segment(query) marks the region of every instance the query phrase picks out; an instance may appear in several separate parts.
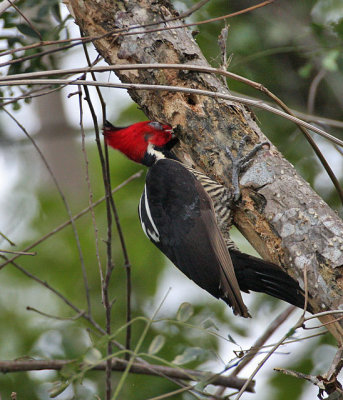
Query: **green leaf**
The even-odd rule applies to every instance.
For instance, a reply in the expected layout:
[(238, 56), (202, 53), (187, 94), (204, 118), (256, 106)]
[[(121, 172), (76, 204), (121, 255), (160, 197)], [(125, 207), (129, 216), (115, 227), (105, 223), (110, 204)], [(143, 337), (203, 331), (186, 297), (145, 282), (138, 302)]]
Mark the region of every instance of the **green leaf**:
[(17, 111), (21, 109), (19, 108), (21, 108), (20, 103), (16, 102), (14, 103), (13, 103), (12, 107), (13, 111)]
[(333, 28), (334, 32), (339, 36), (342, 41), (343, 39), (343, 18), (339, 23), (335, 24)]
[(213, 328), (218, 331), (219, 331), (219, 329), (216, 325), (212, 319), (209, 318), (204, 321), (203, 322), (202, 324), (203, 328), (207, 329), (212, 328)]
[(343, 11), (342, 0), (319, 0), (312, 9), (311, 14), (314, 22), (322, 25), (329, 26), (332, 24), (337, 24), (343, 17)]
[(53, 398), (57, 396), (63, 392), (69, 385), (69, 383), (55, 382), (54, 383), (52, 387), (49, 391), (50, 397)]
[(97, 339), (96, 343), (96, 347), (101, 348), (99, 349), (104, 348), (108, 345), (108, 343), (111, 339), (109, 335), (103, 335), (103, 336), (98, 339)]
[(337, 50), (330, 50), (323, 59), (322, 62), (323, 67), (327, 70), (330, 71), (337, 71), (338, 69), (337, 61), (340, 54), (341, 53)]
[[(22, 44), (21, 42), (21, 38), (17, 37), (8, 37), (7, 39), (8, 43), (8, 47), (11, 48), (13, 48), (16, 43), (18, 43)], [(1, 39), (5, 39), (3, 38), (5, 37), (1, 38)]]
[(83, 358), (83, 360), (85, 363), (92, 364), (97, 362), (102, 359), (102, 356), (101, 352), (97, 349), (93, 347), (89, 349), (88, 349)]
[(60, 8), (59, 4), (54, 4), (56, 5), (53, 5), (51, 9), (52, 13), (52, 14), (56, 19), (57, 21), (61, 23), (62, 21), (61, 13), (60, 12)]
[(299, 69), (298, 71), (300, 76), (303, 78), (309, 78), (311, 73), (313, 69), (313, 64), (309, 62), (308, 62), (300, 68)]
[(69, 379), (74, 375), (80, 371), (79, 363), (75, 361), (73, 362), (71, 362), (63, 366), (61, 370), (60, 371), (60, 376), (65, 380)]
[(23, 34), (32, 37), (40, 39), (39, 35), (28, 25), (26, 24), (17, 24), (17, 29)]
[(38, 19), (41, 19), (47, 16), (49, 12), (50, 6), (49, 4), (44, 4), (43, 6), (39, 8), (37, 16)]
[(191, 348), (187, 348), (183, 353), (183, 354), (176, 356), (174, 360), (173, 361), (174, 364), (181, 365), (197, 360), (200, 356), (204, 356), (207, 352), (207, 351), (201, 348), (197, 347), (193, 347)]
[(189, 320), (194, 313), (194, 311), (193, 306), (189, 303), (185, 302), (181, 304), (177, 312), (176, 319), (179, 321), (185, 322)]
[(236, 341), (234, 339), (230, 334), (226, 335), (228, 336), (228, 340), (232, 343), (236, 345), (238, 345)]
[(149, 347), (148, 352), (150, 354), (155, 354), (159, 352), (164, 345), (165, 343), (165, 337), (162, 335), (157, 335), (152, 341)]

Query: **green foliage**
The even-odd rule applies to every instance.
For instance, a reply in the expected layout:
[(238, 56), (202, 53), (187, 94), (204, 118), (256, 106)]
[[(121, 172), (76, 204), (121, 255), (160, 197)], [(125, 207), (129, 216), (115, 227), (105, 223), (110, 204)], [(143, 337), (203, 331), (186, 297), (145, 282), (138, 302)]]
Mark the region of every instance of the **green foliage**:
[[(14, 75), (20, 73), (24, 73), (49, 70), (55, 67), (54, 63), (53, 56), (48, 57), (41, 53), (51, 49), (52, 48), (43, 45), (31, 47), (34, 43), (48, 41), (54, 41), (68, 38), (68, 32), (65, 28), (65, 24), (69, 17), (62, 20), (61, 16), (59, 0), (41, 0), (25, 1), (21, 0), (16, 2), (15, 4), (25, 16), (27, 21), (19, 14), (15, 8), (11, 7), (1, 15), (1, 20), (3, 24), (0, 38), (4, 49), (13, 51), (7, 56), (10, 63), (7, 71), (7, 75)], [(12, 97), (11, 88), (1, 88), (0, 95), (3, 96)], [(11, 105), (16, 110), (20, 109), (20, 102), (16, 102)], [(31, 100), (28, 97), (27, 101)]]
[(180, 321), (184, 322), (188, 321), (190, 317), (194, 314), (194, 310), (191, 304), (187, 303), (182, 303), (179, 308), (176, 317), (178, 321)]
[(156, 335), (158, 336), (155, 336), (150, 345), (148, 349), (148, 353), (152, 355), (156, 354), (161, 350), (165, 343), (165, 336), (161, 335)]

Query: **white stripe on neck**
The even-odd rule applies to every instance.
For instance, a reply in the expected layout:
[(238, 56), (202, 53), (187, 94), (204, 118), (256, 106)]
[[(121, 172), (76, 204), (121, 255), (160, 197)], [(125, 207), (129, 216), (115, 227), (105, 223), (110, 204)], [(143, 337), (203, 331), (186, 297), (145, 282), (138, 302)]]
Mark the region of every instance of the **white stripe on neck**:
[(148, 146), (147, 151), (148, 154), (155, 157), (156, 161), (161, 159), (165, 159), (166, 158), (164, 154), (161, 152), (154, 149), (154, 145), (150, 143)]

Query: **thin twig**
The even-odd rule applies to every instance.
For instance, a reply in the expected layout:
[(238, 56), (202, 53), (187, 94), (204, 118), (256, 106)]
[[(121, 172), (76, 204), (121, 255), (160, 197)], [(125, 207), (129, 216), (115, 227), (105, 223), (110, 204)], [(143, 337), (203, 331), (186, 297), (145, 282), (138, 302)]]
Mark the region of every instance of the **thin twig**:
[(307, 380), (318, 387), (323, 390), (325, 389), (325, 387), (322, 381), (318, 377), (300, 372), (290, 370), (282, 368), (274, 368), (275, 371), (280, 372), (286, 375), (294, 377), (299, 379), (303, 379)]
[(309, 113), (313, 113), (315, 102), (316, 95), (319, 84), (323, 78), (324, 78), (327, 73), (327, 72), (323, 67), (318, 73), (312, 81), (309, 90), (307, 105), (307, 110)]
[(36, 34), (40, 40), (41, 41), (42, 41), (42, 37), (39, 31), (32, 23), (23, 13), (14, 3), (13, 1), (9, 0), (8, 0), (9, 2), (14, 8), (21, 16), (27, 23)]
[(132, 366), (137, 356), (149, 330), (153, 322), (163, 305), (171, 289), (169, 289), (160, 303), (154, 312), (150, 320), (147, 321), (142, 333), (141, 334), (135, 347), (134, 351), (129, 360), (123, 374), (118, 382), (115, 390), (113, 396), (112, 400), (118, 399), (119, 394), (125, 381)]
[[(77, 313), (81, 315), (85, 319), (98, 331), (105, 336), (106, 332), (92, 317), (92, 316), (80, 309), (75, 305), (71, 302), (63, 295), (45, 281), (44, 281), (32, 274), (22, 267), (15, 262), (7, 259), (4, 255), (0, 255), (0, 257), (10, 262), (17, 269), (25, 275), (36, 282), (45, 287), (52, 292)], [(125, 350), (125, 347), (115, 340), (111, 338), (111, 342), (117, 346), (120, 350)]]
[(343, 310), (336, 309), (338, 310), (331, 310), (317, 313), (310, 316), (304, 319), (304, 322), (306, 322), (310, 320), (315, 318), (319, 318), (323, 316), (337, 314), (343, 314)]
[[(272, 322), (267, 328), (263, 335), (258, 338), (250, 349), (246, 352), (244, 356), (237, 366), (230, 375), (232, 377), (237, 376), (242, 369), (247, 366), (260, 351), (262, 348), (266, 348), (271, 346), (263, 346), (264, 344), (281, 324), (285, 321), (296, 308), (294, 306), (290, 306), (285, 310), (275, 319)], [(225, 390), (225, 386), (217, 389), (216, 395), (218, 396), (223, 394)]]
[[(210, 68), (204, 68), (198, 67), (197, 71), (211, 72), (209, 71), (225, 76), (229, 77), (249, 85), (271, 97), (290, 117), (296, 118), (291, 109), (280, 99), (261, 84), (235, 74), (220, 69)], [(342, 205), (343, 203), (343, 190), (338, 180), (329, 164), (317, 145), (309, 133), (306, 128), (314, 131), (312, 125), (296, 122), (299, 128), (303, 133), (321, 162), (324, 168), (327, 172), (340, 198)], [(140, 64), (140, 67), (133, 65), (129, 66), (125, 69), (136, 69), (149, 68), (169, 68), (187, 69), (185, 65), (171, 66), (171, 65), (155, 64), (152, 66)], [(261, 107), (261, 103), (254, 105), (261, 108), (269, 107), (269, 111), (272, 111), (267, 104), (263, 105), (266, 107)], [(194, 70), (194, 66), (188, 66), (188, 70)], [(240, 98), (239, 102), (244, 103), (243, 99)], [(118, 67), (118, 69), (124, 69), (123, 66)], [(18, 79), (15, 75), (13, 79)], [(332, 140), (337, 144), (337, 141)], [(312, 129), (308, 127), (311, 125)], [(340, 145), (343, 145), (342, 141)], [(45, 76), (52, 74), (50, 73)]]
[[(112, 219), (110, 201), (110, 185), (108, 182), (108, 175), (106, 165), (106, 158), (104, 159), (100, 142), (99, 133), (99, 129), (95, 112), (87, 86), (84, 87), (85, 93), (85, 98), (88, 103), (92, 116), (95, 129), (99, 153), (101, 162), (106, 195), (107, 226), (107, 239), (106, 243), (107, 251), (107, 260), (105, 276), (102, 281), (102, 290), (103, 304), (105, 308), (106, 322), (106, 331), (107, 335), (111, 335), (111, 316), (112, 304), (109, 298), (109, 285), (114, 266), (112, 259)], [(109, 357), (106, 362), (107, 363), (106, 376), (106, 400), (110, 400), (112, 392), (111, 379), (111, 358)], [(107, 351), (108, 357), (112, 352), (112, 345), (110, 340), (107, 345)]]
[(250, 362), (259, 351), (264, 344), (281, 324), (288, 319), (291, 313), (295, 311), (296, 307), (292, 306), (289, 306), (275, 319), (272, 322), (267, 328), (261, 337), (259, 337), (250, 349), (245, 355), (242, 360), (231, 374), (230, 376), (237, 376), (240, 371)]
[[(67, 220), (51, 231), (24, 249), (24, 251), (28, 251), (35, 247), (46, 240), (62, 230), (66, 227), (71, 224), (71, 220)], [(106, 199), (105, 195), (98, 200), (90, 206), (87, 207), (77, 214), (73, 216), (73, 220), (75, 221), (86, 214), (90, 211), (91, 207), (95, 207), (102, 203)], [(130, 182), (135, 179), (139, 178), (142, 174), (142, 170), (132, 175), (118, 186), (111, 191), (114, 193), (120, 190)], [(19, 254), (15, 256), (7, 260), (7, 261), (0, 265), (0, 270), (20, 257)]]
[(0, 236), (8, 242), (11, 246), (15, 246), (15, 243), (7, 237), (4, 233), (0, 232)]
[[(18, 264), (16, 262), (8, 260), (5, 256), (1, 255), (0, 256), (0, 257), (9, 261), (10, 261), (13, 266), (28, 277), (46, 288), (52, 292), (77, 313), (82, 314), (85, 318), (89, 320), (88, 317), (83, 310), (80, 309), (76, 306), (62, 294), (48, 283), (48, 282), (42, 280), (36, 276), (29, 272)], [(94, 325), (92, 321), (92, 323), (98, 330), (103, 331), (101, 327), (95, 323)]]
[(86, 312), (82, 311), (74, 316), (72, 317), (65, 317), (55, 316), (41, 311), (33, 307), (27, 306), (26, 309), (28, 311), (32, 311), (41, 315), (45, 317), (57, 320), (65, 321), (76, 320), (82, 317), (85, 313)]
[(11, 100), (6, 101), (2, 103), (0, 103), (0, 107), (4, 107), (10, 104), (16, 103), (20, 100), (31, 99), (39, 97), (59, 91), (64, 87), (61, 86), (56, 88), (50, 89), (48, 88), (51, 88), (51, 85), (48, 85), (41, 88), (28, 91), (26, 91), (24, 95), (22, 92), (22, 94), (16, 97), (12, 97)]
[(339, 374), (343, 367), (343, 349), (341, 346), (337, 351), (335, 356), (330, 366), (328, 371), (324, 376), (326, 379), (331, 380), (334, 378), (337, 378), (338, 374)]
[[(88, 160), (85, 142), (85, 135), (83, 123), (81, 125), (82, 147), (82, 151), (84, 155), (85, 162), (86, 176), (86, 180), (88, 188), (89, 198), (90, 211), (91, 213), (95, 239), (96, 255), (98, 263), (99, 272), (101, 285), (103, 284), (104, 280), (103, 273), (100, 256), (99, 243), (98, 230), (96, 222), (94, 210), (92, 206), (93, 200), (93, 194), (90, 181), (88, 166), (89, 162)], [(80, 93), (79, 98), (79, 105), (81, 111), (82, 109), (82, 99)], [(86, 49), (85, 50), (85, 54), (87, 54)], [(84, 78), (87, 76), (84, 74)], [(81, 94), (81, 88), (80, 91)]]
[(273, 347), (263, 359), (261, 362), (259, 362), (257, 366), (252, 373), (237, 395), (234, 400), (239, 400), (246, 389), (246, 388), (251, 381), (252, 381), (255, 376), (265, 363), (271, 356), (276, 350), (284, 341), (289, 335), (289, 333), (288, 333), (282, 337)]
[[(126, 277), (126, 287), (127, 291), (126, 300), (127, 298), (126, 317), (127, 328), (126, 335), (126, 349), (130, 351), (131, 331), (131, 326), (130, 322), (131, 318), (131, 267), (125, 242), (119, 219), (119, 215), (117, 211), (111, 191), (111, 186), (109, 162), (107, 145), (105, 144), (106, 178), (107, 176), (107, 181), (104, 176), (105, 185), (107, 184), (107, 191), (112, 210), (122, 249), (125, 263)], [(103, 117), (103, 124), (105, 124), (106, 118), (106, 105), (99, 87), (96, 87), (97, 94), (101, 104)], [(107, 379), (107, 385), (109, 388), (107, 391), (107, 396), (109, 400), (111, 396), (111, 390), (110, 386), (111, 382), (111, 361), (110, 358), (108, 362)], [(90, 60), (86, 45), (82, 44), (89, 68), (93, 66)], [(96, 77), (94, 72), (91, 72), (92, 79), (96, 82)], [(111, 347), (108, 347), (108, 354), (111, 354)], [(96, 129), (98, 129), (97, 120), (95, 120), (96, 125)], [(128, 353), (125, 354), (128, 360)], [(110, 307), (112, 307), (112, 303), (110, 303)], [(83, 34), (81, 30), (81, 37)]]
[(0, 249), (0, 252), (5, 253), (13, 254), (24, 255), (34, 256), (38, 253), (34, 252), (17, 251), (6, 250)]
[[(161, 400), (165, 399), (170, 398), (173, 396), (187, 392), (189, 393), (192, 388), (193, 390), (193, 385), (188, 385), (175, 390), (169, 392), (164, 394), (147, 399), (148, 400)], [(197, 395), (196, 398), (200, 399)]]
[(181, 19), (185, 18), (189, 16), (201, 8), (211, 0), (200, 0), (200, 1), (196, 3), (186, 11), (180, 14), (179, 18)]
[[(97, 231), (95, 222), (95, 218), (94, 211), (91, 205), (93, 202), (90, 180), (88, 166), (88, 160), (85, 147), (85, 138), (83, 122), (83, 118), (82, 97), (82, 92), (80, 87), (79, 92), (79, 104), (80, 116), (81, 142), (82, 152), (84, 156), (85, 164), (85, 175), (89, 193), (89, 199), (90, 211), (92, 218), (93, 224), (96, 234), (96, 251), (98, 262), (99, 264), (100, 262), (99, 250), (97, 244)], [(88, 313), (91, 314), (91, 304), (89, 292), (88, 287), (86, 287), (86, 296), (88, 307)], [(101, 263), (100, 268), (101, 270)]]
[[(268, 353), (257, 366), (247, 380), (247, 381), (240, 390), (238, 394), (235, 398), (234, 400), (239, 400), (244, 392), (245, 388), (248, 384), (255, 376), (265, 363), (277, 349), (279, 346), (283, 344), (286, 339), (290, 336), (294, 334), (294, 333), (298, 328), (303, 327), (303, 325), (305, 320), (304, 315), (304, 313), (302, 313), (298, 320), (290, 330), (276, 343)], [(316, 314), (317, 318), (320, 313)]]
[[(58, 70), (53, 70), (2, 76), (0, 76), (0, 82), (3, 81), (21, 79), (28, 79), (45, 76), (64, 75), (71, 75), (79, 73), (94, 72), (104, 72), (120, 70), (149, 69), (172, 69), (189, 70), (206, 73), (212, 73), (222, 75), (241, 82), (261, 91), (270, 97), (270, 91), (261, 84), (231, 72), (216, 68), (200, 66), (189, 64), (156, 64), (126, 64), (103, 66), (93, 67), (91, 68), (87, 67)], [(343, 122), (341, 121), (304, 113), (291, 109), (291, 112), (298, 116), (299, 119), (316, 122), (342, 129), (343, 127)], [(253, 97), (240, 94), (237, 93), (235, 96), (249, 99), (256, 102), (261, 102), (261, 100)], [(278, 102), (278, 98), (273, 94), (272, 100)]]
[(64, 194), (50, 166), (45, 157), (41, 151), (39, 147), (35, 141), (23, 126), (10, 112), (3, 108), (3, 109), (18, 126), (23, 132), (26, 136), (31, 142), (38, 153), (44, 164), (61, 198), (71, 222), (78, 251), (82, 271), (88, 306), (88, 311), (90, 306), (89, 297), (89, 288), (86, 270), (82, 251), (78, 234), (76, 227), (75, 222), (72, 215), (71, 210)]
[[(343, 145), (343, 142), (320, 129), (300, 120), (293, 115), (291, 111), (283, 102), (261, 85), (257, 84), (259, 88), (277, 101), (277, 103), (288, 113), (284, 113), (268, 105), (253, 101), (249, 99), (238, 98), (235, 96), (194, 89), (183, 88), (174, 86), (153, 85), (137, 84), (115, 84), (92, 82), (92, 86), (98, 86), (122, 88), (141, 90), (167, 90), (171, 92), (182, 92), (206, 95), (211, 97), (215, 97), (239, 102), (264, 109), (273, 112), (278, 115), (280, 115), (298, 124), (301, 130), (313, 148), (332, 181), (343, 205), (343, 190), (333, 171), (318, 147), (315, 142), (305, 128), (309, 129), (327, 138), (328, 138), (336, 144)], [(62, 82), (65, 84), (64, 80), (51, 79), (50, 81), (59, 84)], [(40, 79), (33, 81), (33, 84), (45, 82), (44, 80)], [(79, 80), (72, 81), (67, 81), (71, 85), (76, 83), (81, 84)], [(12, 81), (6, 81), (7, 84), (12, 84)], [(0, 86), (4, 86), (3, 85), (0, 81)], [(22, 83), (24, 81), (18, 81)], [(23, 84), (28, 84), (27, 82)]]
[(47, 79), (25, 80), (18, 81), (12, 80), (3, 82), (0, 78), (0, 86), (14, 86), (22, 84), (25, 85), (43, 85), (47, 84), (66, 85), (73, 85), (109, 87), (125, 89), (146, 90), (154, 90), (170, 92), (179, 92), (195, 94), (207, 96), (237, 102), (262, 109), (271, 112), (306, 128), (324, 137), (340, 146), (343, 146), (343, 141), (333, 136), (321, 129), (284, 112), (276, 108), (262, 102), (236, 96), (198, 89), (174, 86), (162, 85), (137, 84), (131, 83), (127, 84), (123, 83), (117, 83), (86, 81), (75, 80), (71, 81), (64, 79)]
[[(131, 292), (132, 288), (131, 281), (131, 264), (129, 258), (127, 249), (123, 233), (120, 222), (119, 215), (112, 196), (111, 195), (110, 200), (111, 206), (115, 221), (119, 237), (124, 258), (124, 266), (126, 273), (126, 321), (127, 325), (126, 338), (126, 348), (130, 351), (131, 333), (131, 324), (128, 323), (131, 321)], [(106, 157), (108, 160), (107, 146), (106, 148)]]
[[(0, 64), (0, 67), (26, 61), (36, 57), (40, 57), (60, 51), (63, 51), (79, 45), (83, 43), (87, 43), (102, 39), (107, 37), (114, 36), (114, 37), (121, 36), (143, 34), (169, 30), (180, 29), (192, 26), (205, 24), (222, 20), (246, 13), (265, 6), (275, 1), (273, 0), (268, 0), (251, 7), (226, 15), (202, 21), (198, 21), (194, 23), (183, 24), (176, 26), (165, 26), (165, 23), (178, 20), (182, 17), (179, 16), (151, 23), (138, 25), (134, 25), (120, 29), (116, 29), (101, 35), (67, 40), (48, 42), (49, 45), (75, 41), (77, 42), (66, 46), (45, 51), (36, 54), (15, 59)], [(29, 48), (32, 49), (33, 45), (29, 47), (28, 46), (1, 53), (0, 56), (14, 53), (14, 52)], [(158, 28), (142, 31), (136, 31), (139, 28), (143, 28), (151, 26), (159, 25), (162, 24), (163, 26)], [(45, 43), (43, 42), (35, 47), (40, 47)], [(130, 31), (135, 30), (135, 32)]]
[[(175, 368), (157, 365), (145, 364), (135, 362), (131, 364), (130, 373), (158, 376), (164, 375), (170, 378), (173, 378), (185, 380), (202, 380), (208, 378), (209, 374), (208, 372), (179, 368)], [(23, 360), (19, 359), (12, 361), (0, 361), (0, 371), (3, 373), (42, 370), (59, 370), (65, 367), (66, 365), (76, 363), (72, 360)], [(217, 376), (210, 384), (224, 386), (239, 389), (245, 383), (245, 379), (222, 376)], [(117, 358), (112, 358), (112, 371), (124, 371), (129, 363), (125, 360)], [(106, 368), (106, 362), (101, 362), (91, 368), (93, 370), (104, 371)], [(248, 392), (254, 392), (254, 383), (251, 383), (247, 389)], [(80, 364), (80, 368), (82, 368), (84, 364)]]
[[(329, 126), (334, 128), (343, 129), (343, 121), (330, 118), (323, 117), (315, 114), (312, 114), (299, 111), (292, 108), (290, 108), (292, 114), (301, 119), (307, 122), (314, 122), (320, 124)], [(238, 92), (232, 91), (230, 92), (234, 95), (240, 96), (244, 98), (248, 98), (252, 100), (259, 101), (258, 97), (250, 96)], [(267, 104), (271, 105), (271, 102), (267, 101), (263, 101)]]
[(307, 328), (304, 324), (303, 329), (306, 330), (312, 330), (317, 329), (328, 326), (329, 325), (343, 320), (343, 316), (342, 316), (340, 317), (339, 317), (332, 319), (331, 318), (329, 322), (321, 323), (320, 325), (308, 327)]
[[(107, 257), (106, 272), (101, 282), (103, 304), (105, 308), (106, 322), (106, 331), (107, 335), (111, 336), (111, 317), (112, 303), (109, 298), (109, 286), (114, 266), (112, 258), (112, 220), (110, 200), (111, 196), (111, 191), (106, 157), (104, 158), (100, 141), (99, 128), (97, 118), (87, 86), (84, 86), (85, 98), (91, 111), (96, 137), (96, 141), (101, 164), (106, 196), (107, 227), (107, 239), (106, 243), (107, 251)], [(112, 395), (111, 374), (111, 357), (109, 357), (106, 362), (107, 366), (106, 373), (106, 400), (110, 400)], [(112, 345), (111, 341), (108, 341), (107, 346), (107, 355), (109, 356), (112, 352)]]
[[(127, 325), (126, 338), (126, 348), (130, 351), (131, 333), (131, 323), (130, 325), (131, 317), (131, 266), (125, 241), (123, 233), (120, 222), (118, 211), (114, 202), (113, 196), (110, 196), (110, 202), (115, 221), (115, 222), (119, 237), (124, 258), (124, 266), (126, 273), (126, 321)], [(105, 147), (106, 151), (105, 154), (108, 167), (108, 177), (110, 177), (109, 170), (108, 154), (108, 150), (107, 146)]]

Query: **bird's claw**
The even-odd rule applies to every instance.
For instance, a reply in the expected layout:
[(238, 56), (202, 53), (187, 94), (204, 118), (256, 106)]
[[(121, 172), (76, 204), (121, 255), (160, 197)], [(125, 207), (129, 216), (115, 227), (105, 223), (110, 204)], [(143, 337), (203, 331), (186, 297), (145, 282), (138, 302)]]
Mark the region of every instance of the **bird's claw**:
[(252, 139), (247, 135), (240, 140), (237, 151), (237, 155), (238, 156), (234, 157), (231, 151), (228, 147), (224, 148), (228, 157), (232, 163), (232, 184), (234, 188), (233, 198), (236, 203), (240, 197), (239, 176), (242, 171), (247, 167), (249, 163), (257, 152), (265, 145), (271, 146), (269, 142), (264, 142), (256, 145), (250, 152), (243, 156), (243, 151), (244, 145)]

